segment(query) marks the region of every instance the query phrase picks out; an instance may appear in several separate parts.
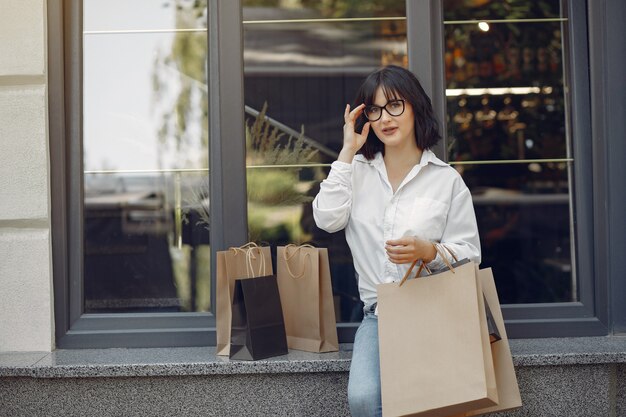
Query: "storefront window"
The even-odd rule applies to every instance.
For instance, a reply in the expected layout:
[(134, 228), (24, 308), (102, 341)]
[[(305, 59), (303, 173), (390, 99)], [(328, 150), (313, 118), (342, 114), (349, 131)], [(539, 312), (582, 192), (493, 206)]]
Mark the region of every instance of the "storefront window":
[[(571, 192), (573, 159), (569, 144), (566, 59), (566, 22), (561, 2), (556, 0), (535, 2), (521, 1), (444, 1), (444, 29), (448, 160), (461, 174), (472, 191), (482, 240), (483, 265), (495, 268), (502, 303), (569, 302), (578, 300), (572, 233), (574, 211)], [(290, 2), (288, 7), (282, 2), (244, 1), (245, 98), (248, 127), (248, 206), (250, 238), (275, 244), (310, 242), (330, 248), (339, 321), (358, 320), (358, 300), (349, 251), (341, 233), (329, 235), (316, 229), (311, 217), (310, 202), (327, 171), (324, 166), (334, 160), (341, 144), (342, 105), (352, 101), (357, 85), (370, 70), (389, 63), (407, 66), (405, 2), (372, 2), (355, 7), (351, 2)], [(268, 151), (282, 146), (283, 152)], [(298, 152), (287, 152), (299, 144)]]
[(343, 233), (328, 234), (315, 226), (312, 216), (311, 202), (342, 146), (343, 109), (346, 103), (352, 103), (356, 90), (366, 75), (374, 69), (386, 64), (407, 65), (407, 50), (405, 1), (348, 1), (318, 2), (301, 0), (288, 2), (245, 0), (243, 4), (244, 50), (244, 89), (246, 109), (247, 143), (248, 217), (250, 239), (276, 245), (307, 242), (329, 250), (337, 321), (342, 322), (358, 321), (362, 313), (352, 261)]
[(84, 250), (84, 312), (197, 312), (210, 310), (209, 207), (208, 202), (207, 59), (206, 3), (168, 0), (115, 1), (85, 0), (83, 6), (83, 100)]
[[(206, 0), (138, 0), (133, 2), (86, 0), (77, 2), (52, 2), (50, 10), (64, 19), (50, 19), (50, 127), (53, 236), (57, 345), (63, 348), (129, 346), (193, 346), (215, 344), (209, 230), (213, 235), (213, 251), (249, 239), (275, 246), (290, 243), (310, 243), (329, 250), (337, 320), (342, 341), (350, 342), (362, 313), (351, 255), (342, 233), (327, 234), (314, 226), (310, 204), (342, 146), (342, 113), (367, 73), (388, 63), (412, 68), (432, 95), (447, 131), (439, 155), (460, 172), (472, 191), (482, 240), (483, 266), (493, 268), (511, 337), (606, 334), (598, 297), (606, 284), (593, 255), (604, 235), (596, 235), (596, 201), (604, 201), (592, 175), (602, 164), (603, 143), (592, 136), (591, 115), (598, 111), (589, 74), (591, 40), (596, 40), (585, 0), (519, 0), (369, 1), (249, 0), (212, 2), (208, 13)], [(241, 130), (241, 89), (245, 100), (245, 135)], [(211, 119), (212, 170), (209, 178), (209, 114)], [(209, 190), (213, 195), (213, 219), (209, 218)], [(238, 55), (243, 54), (243, 86)], [(247, 194), (243, 188), (243, 172), (247, 175)], [(237, 23), (243, 23), (242, 43)]]
[(569, 302), (578, 300), (572, 232), (575, 213), (572, 201), (573, 167), (569, 127), (567, 69), (564, 64), (567, 44), (567, 17), (563, 13), (564, 7), (559, 0), (536, 1), (444, 0), (444, 51), (447, 106), (447, 149), (450, 163), (461, 173), (472, 192), (480, 231), (484, 266), (493, 267), (501, 300), (505, 303), (530, 303)]

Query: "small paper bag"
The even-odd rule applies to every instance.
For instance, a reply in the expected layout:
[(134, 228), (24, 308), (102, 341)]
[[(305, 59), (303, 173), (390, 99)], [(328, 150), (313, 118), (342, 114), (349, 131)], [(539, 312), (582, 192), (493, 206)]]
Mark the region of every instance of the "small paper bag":
[(237, 279), (235, 283), (235, 288), (232, 309), (230, 358), (241, 360), (255, 360), (288, 354), (288, 350), (279, 292), (275, 275), (261, 277)]
[(288, 344), (289, 348), (313, 352), (323, 352), (338, 351), (338, 342), (328, 254), (327, 249), (323, 248), (316, 248), (309, 245), (296, 246), (289, 245), (285, 247), (279, 246), (277, 250), (277, 279), (280, 292)]
[(260, 247), (253, 243), (249, 243), (240, 247), (231, 248), (225, 251), (217, 251), (216, 321), (217, 345), (216, 355), (229, 355), (231, 334), (232, 304), (235, 284), (235, 280), (239, 278), (248, 278), (254, 276), (273, 275), (270, 247)]

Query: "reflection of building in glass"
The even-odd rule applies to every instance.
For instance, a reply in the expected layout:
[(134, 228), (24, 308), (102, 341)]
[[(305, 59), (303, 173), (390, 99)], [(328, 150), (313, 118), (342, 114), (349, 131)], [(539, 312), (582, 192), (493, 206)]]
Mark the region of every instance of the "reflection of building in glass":
[[(356, 89), (364, 76), (372, 70), (384, 64), (406, 64), (406, 25), (403, 7), (397, 15), (383, 16), (376, 20), (353, 18), (324, 18), (320, 11), (309, 9), (289, 9), (257, 7), (244, 7), (244, 51), (245, 103), (253, 109), (260, 110), (267, 102), (270, 117), (296, 130), (304, 126), (308, 137), (338, 152), (340, 144), (337, 134), (343, 108), (346, 103), (351, 103)], [(329, 164), (333, 159), (325, 159)]]

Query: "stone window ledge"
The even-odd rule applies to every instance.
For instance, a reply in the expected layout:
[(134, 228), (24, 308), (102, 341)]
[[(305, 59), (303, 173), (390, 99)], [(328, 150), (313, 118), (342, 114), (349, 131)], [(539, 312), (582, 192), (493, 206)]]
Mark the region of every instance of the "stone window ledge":
[[(231, 361), (226, 357), (216, 356), (214, 347), (122, 349), (93, 349), (59, 350), (51, 352), (10, 352), (0, 353), (0, 377), (69, 378), (98, 377), (128, 377), (249, 374), (299, 373), (316, 372), (345, 372), (349, 371), (352, 344), (342, 344), (339, 352), (316, 354), (291, 350), (288, 355), (257, 361)], [(583, 365), (617, 363), (626, 363), (626, 336), (530, 339), (518, 339), (510, 341), (515, 366)]]

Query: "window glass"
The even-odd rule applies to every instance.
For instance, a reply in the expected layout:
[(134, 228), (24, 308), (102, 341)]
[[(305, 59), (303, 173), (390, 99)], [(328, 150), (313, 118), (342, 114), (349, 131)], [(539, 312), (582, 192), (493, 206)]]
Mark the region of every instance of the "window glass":
[(84, 309), (86, 313), (113, 312), (206, 311), (210, 309), (210, 280), (208, 194), (207, 68), (206, 1), (139, 0), (130, 2), (93, 0), (84, 0), (83, 65), (83, 139), (82, 143), (84, 178)]
[(462, 20), (484, 20), (491, 19), (500, 20), (561, 18), (561, 0), (540, 0), (536, 1), (522, 0), (507, 0), (503, 1), (491, 0), (444, 0), (444, 20), (447, 22)]
[(447, 143), (449, 161), (462, 175), (472, 192), (480, 231), (484, 266), (493, 267), (502, 303), (568, 302), (578, 300), (572, 232), (575, 212), (572, 202), (573, 165), (568, 120), (566, 49), (566, 18), (558, 0), (540, 1), (444, 0), (445, 68), (447, 107)]
[(109, 32), (143, 32), (148, 31), (152, 32), (159, 31), (170, 32), (174, 29), (183, 30), (206, 29), (206, 19), (201, 17), (206, 14), (206, 0), (133, 0), (132, 4), (123, 0), (83, 0), (84, 8), (84, 30), (90, 32), (104, 31)]
[(406, 19), (404, 0), (323, 2), (303, 0), (285, 1), (243, 0), (244, 52), (244, 91), (246, 104), (248, 205), (249, 235), (251, 240), (268, 242), (273, 246), (291, 243), (313, 243), (316, 247), (328, 247), (337, 320), (343, 322), (360, 321), (362, 312), (352, 260), (343, 232), (331, 234), (322, 231), (315, 226), (310, 203), (319, 189), (319, 183), (327, 176), (330, 163), (336, 159), (342, 144), (343, 111), (346, 103), (352, 103), (357, 88), (369, 72), (385, 64), (407, 65)]

